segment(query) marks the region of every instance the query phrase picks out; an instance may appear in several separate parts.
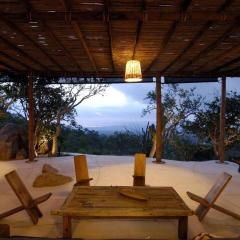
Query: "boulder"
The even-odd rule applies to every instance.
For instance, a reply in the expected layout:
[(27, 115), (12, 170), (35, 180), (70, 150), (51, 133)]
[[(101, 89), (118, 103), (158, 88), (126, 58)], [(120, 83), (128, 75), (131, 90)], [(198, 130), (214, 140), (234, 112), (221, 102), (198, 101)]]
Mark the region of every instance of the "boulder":
[(44, 164), (42, 168), (42, 173), (58, 173), (59, 172), (58, 169), (57, 169), (53, 167), (49, 164)]
[(28, 149), (28, 145), (27, 130), (22, 127), (16, 124), (10, 123), (9, 123), (0, 129), (0, 160), (8, 161), (7, 160), (23, 159), (27, 158)]
[(42, 174), (38, 176), (37, 177), (34, 181), (33, 183), (33, 187), (42, 187), (59, 186), (65, 184), (72, 181), (73, 179), (70, 177), (59, 174), (57, 169), (48, 164), (44, 164), (42, 170)]

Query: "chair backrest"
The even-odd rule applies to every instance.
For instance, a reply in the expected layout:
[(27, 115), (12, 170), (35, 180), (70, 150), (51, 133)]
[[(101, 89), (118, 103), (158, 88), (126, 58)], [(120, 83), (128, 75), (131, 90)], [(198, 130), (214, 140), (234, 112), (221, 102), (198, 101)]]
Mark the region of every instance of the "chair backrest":
[[(229, 181), (231, 180), (232, 176), (229, 174), (225, 172), (223, 172), (219, 177), (215, 183), (205, 197), (209, 204), (213, 204), (217, 199), (225, 188)], [(202, 220), (209, 210), (211, 208), (207, 207), (206, 207), (200, 204), (196, 210), (196, 215), (198, 216), (200, 220)]]
[(77, 183), (81, 183), (88, 182), (86, 185), (89, 185), (89, 181), (88, 183), (89, 178), (88, 167), (86, 156), (87, 155), (76, 155), (78, 156), (74, 156), (74, 161), (75, 169), (76, 179)]
[(208, 193), (205, 198), (209, 203), (215, 202), (216, 200), (225, 188), (229, 181), (231, 180), (232, 176), (229, 174), (225, 172), (223, 172), (219, 177)]
[(34, 202), (33, 198), (32, 197), (16, 171), (12, 171), (5, 175), (5, 177), (6, 179), (18, 198), (26, 210), (29, 216), (34, 224), (37, 224), (38, 220), (38, 218), (42, 217), (42, 214), (40, 210)]
[(136, 153), (135, 156), (134, 162), (134, 166), (133, 185), (136, 186), (143, 186), (145, 185), (145, 181), (146, 163), (146, 154), (138, 153)]
[(146, 167), (146, 154), (138, 153), (135, 154), (134, 165), (134, 176), (145, 177)]

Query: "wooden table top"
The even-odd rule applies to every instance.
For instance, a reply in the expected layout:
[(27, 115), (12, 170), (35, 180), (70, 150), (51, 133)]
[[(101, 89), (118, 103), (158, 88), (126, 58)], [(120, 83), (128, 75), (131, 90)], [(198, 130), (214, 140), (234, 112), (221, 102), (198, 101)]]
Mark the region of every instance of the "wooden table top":
[[(52, 214), (56, 215), (78, 217), (90, 217), (113, 218), (143, 218), (176, 217), (193, 215), (193, 211), (191, 211), (174, 189), (171, 187), (141, 187), (123, 186), (119, 187), (105, 186), (75, 186), (60, 209), (56, 211), (52, 211)], [(145, 200), (140, 200), (122, 195), (122, 192), (129, 192), (140, 196), (146, 198)]]

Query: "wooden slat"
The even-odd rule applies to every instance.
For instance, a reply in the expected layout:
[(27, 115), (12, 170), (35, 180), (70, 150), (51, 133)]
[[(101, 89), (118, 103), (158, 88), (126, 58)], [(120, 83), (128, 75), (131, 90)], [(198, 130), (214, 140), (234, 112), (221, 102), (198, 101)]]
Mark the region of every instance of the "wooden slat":
[(98, 74), (98, 70), (94, 59), (90, 51), (83, 34), (81, 30), (78, 22), (73, 22), (72, 20), (72, 25), (74, 30), (79, 38), (81, 43), (84, 48), (87, 55), (92, 65), (94, 70), (95, 70), (96, 74)]
[(218, 39), (209, 45), (200, 52), (194, 57), (190, 60), (180, 69), (175, 73), (178, 73), (185, 70), (184, 69), (191, 65), (199, 59), (210, 52), (211, 51), (222, 42), (233, 32), (239, 27), (239, 23), (237, 22), (236, 22), (227, 29)]
[(13, 190), (20, 201), (26, 210), (29, 216), (34, 224), (37, 224), (39, 217), (42, 217), (42, 214), (40, 210), (34, 202), (34, 201), (24, 184), (21, 180), (19, 176), (16, 171), (13, 171), (5, 175), (5, 177)]
[[(97, 217), (124, 217), (128, 218), (137, 217), (148, 218), (152, 217), (177, 216), (187, 216), (192, 215), (192, 211), (185, 204), (173, 188), (169, 187), (97, 187), (79, 187), (75, 186), (73, 190), (59, 211), (53, 211), (53, 214), (66, 216)], [(133, 191), (143, 196), (146, 196), (147, 201), (139, 201), (135, 199), (127, 198), (125, 196), (121, 196), (120, 192), (125, 192), (127, 191)]]
[[(0, 214), (0, 219), (10, 216), (14, 214), (23, 210), (25, 210), (25, 207), (24, 206), (20, 206), (15, 208)], [(34, 204), (36, 204), (37, 205), (42, 203), (49, 199), (52, 194), (53, 193), (50, 193), (46, 194), (33, 200)]]
[(12, 22), (7, 20), (7, 19), (0, 15), (0, 20), (6, 24), (8, 26), (14, 31), (16, 31), (21, 35), (36, 48), (42, 52), (47, 58), (57, 66), (60, 70), (65, 71), (65, 70), (53, 57), (49, 54), (38, 44), (30, 37), (15, 24)]
[(39, 66), (43, 69), (46, 69), (44, 70), (49, 71), (49, 68), (30, 55), (28, 53), (16, 46), (8, 40), (6, 39), (2, 36), (0, 36), (0, 40), (10, 48), (19, 53), (33, 62)]
[(209, 206), (207, 207), (203, 205), (200, 204), (196, 210), (196, 214), (199, 218), (201, 220), (203, 219), (209, 210), (211, 206), (217, 199), (223, 191), (227, 185), (230, 180), (231, 180), (232, 176), (224, 172), (225, 173), (222, 173), (208, 193), (205, 198), (205, 199), (209, 204)]
[[(213, 23), (213, 21), (207, 21), (200, 30), (190, 42), (188, 46), (171, 62), (162, 72), (163, 73), (165, 72), (178, 61), (179, 61), (184, 54), (194, 46), (197, 41), (201, 38), (210, 27), (212, 27)], [(224, 2), (222, 6), (218, 9), (218, 13), (221, 13), (227, 9), (227, 7), (229, 7), (233, 1), (232, 0), (228, 0)]]

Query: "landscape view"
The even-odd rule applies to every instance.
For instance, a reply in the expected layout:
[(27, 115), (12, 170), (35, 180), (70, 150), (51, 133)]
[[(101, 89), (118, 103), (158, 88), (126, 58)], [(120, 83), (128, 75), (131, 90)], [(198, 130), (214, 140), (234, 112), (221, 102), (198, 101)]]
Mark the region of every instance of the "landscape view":
[(48, 0), (2, 0), (0, 4), (0, 239), (26, 240), (43, 239), (124, 240), (240, 240), (240, 27), (240, 0)]
[[(143, 152), (149, 155), (154, 144), (154, 139), (156, 131), (156, 118), (155, 85), (151, 83), (105, 85), (43, 85), (36, 83), (34, 89), (36, 102), (35, 109), (35, 156), (55, 156), (73, 153), (84, 153), (102, 155), (132, 155), (137, 152)], [(163, 158), (186, 161), (200, 161), (218, 159), (218, 141), (220, 121), (220, 83), (177, 84), (164, 84), (162, 100), (163, 104), (164, 126), (162, 134), (164, 145)], [(1, 127), (4, 134), (9, 125), (17, 135), (16, 129), (22, 133), (26, 140), (27, 130), (28, 106), (26, 90), (23, 84), (10, 84), (1, 84)], [(225, 142), (226, 154), (226, 160), (239, 157), (240, 124), (238, 119), (240, 119), (240, 86), (239, 79), (229, 78), (228, 82), (226, 104), (226, 138)], [(8, 151), (9, 156), (4, 156), (3, 150), (1, 160), (27, 158), (27, 145), (25, 141), (23, 148), (15, 143), (11, 144), (16, 148)]]

